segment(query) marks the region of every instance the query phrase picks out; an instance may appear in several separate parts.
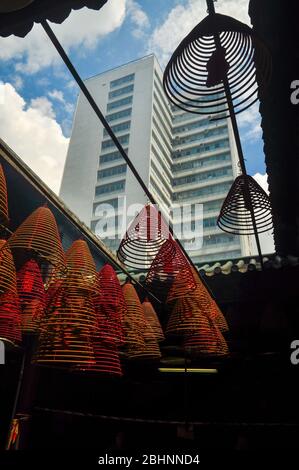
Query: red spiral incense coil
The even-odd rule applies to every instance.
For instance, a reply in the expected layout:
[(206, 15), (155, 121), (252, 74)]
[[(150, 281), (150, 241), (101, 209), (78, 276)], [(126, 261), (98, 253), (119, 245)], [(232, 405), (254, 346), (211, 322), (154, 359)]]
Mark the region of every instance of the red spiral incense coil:
[(210, 308), (208, 309), (207, 314), (209, 317), (216, 325), (222, 333), (229, 331), (229, 328), (226, 320), (224, 316), (216, 302), (210, 295), (201, 281), (198, 273), (195, 268), (192, 268), (192, 270), (196, 284), (197, 285), (196, 289), (203, 290), (210, 304)]
[(115, 271), (111, 265), (107, 264), (102, 267), (97, 276), (96, 291), (94, 302), (96, 312), (99, 326), (99, 336), (104, 343), (108, 345), (118, 345), (122, 344), (124, 340), (122, 324), (126, 314), (127, 308), (123, 292)]
[(158, 318), (157, 314), (154, 309), (152, 304), (146, 299), (142, 304), (142, 306), (146, 320), (148, 321), (153, 331), (155, 337), (157, 341), (162, 341), (165, 339), (162, 327)]
[(6, 179), (4, 174), (2, 165), (0, 163), (0, 224), (7, 226), (9, 222), (8, 205), (7, 188)]
[(65, 258), (56, 222), (54, 217), (50, 209), (44, 206), (38, 208), (30, 215), (26, 219), (9, 238), (9, 244), (12, 251), (20, 251), (26, 254), (31, 258), (36, 257), (40, 260), (44, 261), (55, 267), (58, 271), (65, 271)]
[(154, 205), (147, 204), (132, 222), (119, 246), (117, 253), (119, 260), (128, 266), (136, 269), (147, 270), (163, 244), (170, 236), (169, 228), (161, 214)]
[(11, 290), (16, 293), (16, 272), (13, 257), (7, 240), (0, 240), (0, 294), (7, 291)]
[(55, 365), (59, 366), (90, 365), (95, 365), (95, 357), (93, 343), (93, 338), (98, 335), (98, 328), (96, 315), (91, 294), (86, 290), (68, 288), (64, 283), (61, 288), (53, 291), (54, 294), (47, 307), (46, 315), (41, 323), (41, 333), (36, 355), (34, 361), (39, 364)]
[(125, 343), (124, 348), (125, 354), (129, 357), (136, 355), (140, 355), (144, 351), (145, 347), (145, 342), (143, 332), (146, 326), (146, 322), (141, 304), (139, 298), (135, 289), (133, 285), (127, 282), (122, 288), (123, 293), (127, 308), (123, 324), (124, 329)]
[(94, 260), (91, 254), (87, 243), (83, 240), (75, 240), (69, 249), (66, 253), (67, 277), (66, 283), (69, 288), (85, 289), (93, 292), (95, 288), (96, 278), (96, 268)]
[(46, 295), (40, 269), (36, 261), (32, 259), (24, 264), (17, 274), (17, 283), (22, 312), (21, 320), (22, 322), (22, 331), (30, 333), (35, 333), (39, 332), (39, 328), (42, 317), (44, 316), (46, 303)]
[(5, 292), (0, 295), (0, 340), (11, 343), (14, 345), (18, 345), (22, 341), (21, 332), (21, 313), (19, 299), (16, 290), (11, 290)]
[[(184, 295), (187, 291), (195, 289), (196, 285), (193, 276), (191, 266), (185, 255), (176, 241), (172, 239), (169, 239), (163, 244), (152, 263), (146, 278), (146, 285), (148, 289), (157, 291), (161, 294), (169, 289), (180, 272), (183, 279), (183, 288), (184, 292), (172, 291), (169, 295), (169, 303), (171, 297), (176, 298), (177, 294)], [(179, 287), (177, 282), (176, 290)]]
[(187, 352), (192, 356), (210, 355), (213, 356), (224, 356), (229, 354), (229, 349), (225, 339), (218, 328), (207, 317), (203, 317), (202, 325), (197, 332), (191, 335), (186, 335), (184, 338), (183, 346), (186, 352)]

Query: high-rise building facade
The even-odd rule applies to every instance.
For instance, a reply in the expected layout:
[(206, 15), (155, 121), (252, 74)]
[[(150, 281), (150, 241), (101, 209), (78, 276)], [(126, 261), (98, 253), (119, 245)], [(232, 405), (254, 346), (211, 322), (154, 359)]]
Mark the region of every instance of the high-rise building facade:
[[(222, 203), (238, 171), (236, 152), (228, 120), (216, 121), (181, 111), (170, 104), (165, 96), (162, 85), (162, 70), (153, 54), (88, 79), (86, 84), (122, 145), (144, 181), (154, 196), (165, 216), (169, 217), (175, 228), (181, 231), (182, 240), (194, 261), (200, 263), (207, 260), (233, 258), (250, 254), (248, 239), (224, 233), (215, 224)], [(85, 223), (103, 239), (112, 250), (117, 249), (126, 224), (132, 219), (139, 207), (147, 202), (147, 197), (83, 95), (79, 94), (78, 100), (60, 193), (65, 202), (78, 216)], [(189, 206), (189, 230), (182, 230), (180, 205)], [(199, 245), (192, 243), (193, 232), (202, 224), (204, 237)], [(110, 221), (108, 209), (112, 205), (117, 217)], [(195, 211), (198, 203), (202, 204), (202, 211)]]

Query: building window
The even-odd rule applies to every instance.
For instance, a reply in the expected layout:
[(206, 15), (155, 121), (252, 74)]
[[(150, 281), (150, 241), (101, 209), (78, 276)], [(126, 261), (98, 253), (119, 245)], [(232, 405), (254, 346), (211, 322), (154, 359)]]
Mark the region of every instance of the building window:
[(232, 182), (228, 182), (226, 183), (222, 183), (217, 185), (213, 185), (202, 188), (180, 192), (175, 194), (173, 199), (177, 201), (182, 200), (203, 196), (207, 196), (220, 193), (227, 193), (231, 186)]
[(98, 180), (102, 178), (114, 176), (120, 174), (126, 173), (127, 165), (125, 164), (117, 166), (98, 171)]
[(123, 84), (124, 83), (128, 83), (134, 80), (135, 73), (134, 75), (134, 73), (122, 77), (118, 79), (116, 79), (110, 82), (110, 88), (114, 88), (119, 86)]
[(130, 97), (123, 98), (107, 104), (107, 112), (118, 107), (124, 106), (128, 104), (132, 104), (132, 100), (133, 98), (132, 96), (128, 96)]
[[(112, 129), (114, 133), (123, 132), (121, 131), (129, 130), (130, 128), (130, 121), (127, 121), (113, 126), (111, 126), (111, 130)], [(103, 135), (105, 136), (109, 135), (106, 129), (104, 129)]]
[[(102, 142), (102, 147), (101, 145), (102, 150), (106, 149), (107, 148), (114, 147), (115, 145), (115, 144), (112, 139), (110, 139)], [(124, 144), (128, 144), (129, 142), (129, 134), (122, 136), (118, 138), (119, 142), (123, 145)]]
[(109, 100), (115, 98), (119, 96), (133, 92), (134, 86), (133, 84), (110, 92), (109, 93), (108, 98), (109, 96)]
[(190, 184), (198, 182), (202, 182), (215, 178), (220, 178), (226, 176), (232, 176), (232, 168), (221, 168), (219, 169), (213, 170), (196, 174), (189, 175), (184, 177), (174, 179), (173, 184), (175, 186), (187, 184)]
[(125, 117), (131, 116), (132, 110), (133, 109), (129, 108), (118, 112), (113, 113), (106, 116), (106, 120), (109, 122), (112, 122), (110, 121), (121, 119)]
[(123, 191), (125, 188), (125, 180), (120, 180), (122, 181), (119, 181), (103, 185), (99, 186), (97, 186), (95, 190), (95, 194), (96, 196), (112, 192)]
[(229, 147), (229, 139), (223, 139), (216, 142), (211, 143), (207, 144), (203, 143), (198, 146), (181, 150), (176, 150), (172, 155), (174, 159), (182, 158), (182, 157), (194, 155), (223, 148)]
[(193, 134), (194, 135), (185, 136), (180, 138), (178, 137), (173, 140), (173, 145), (183, 145), (201, 140), (206, 139), (210, 137), (223, 134), (227, 134), (227, 128), (225, 127), (219, 127), (221, 128), (207, 129), (203, 130), (202, 132)]
[(98, 209), (100, 210), (103, 206), (104, 205), (108, 205), (114, 208), (114, 209), (118, 209), (119, 205), (119, 199), (117, 198), (113, 198), (115, 199), (110, 199), (100, 202), (102, 203), (97, 203), (93, 205), (93, 214), (97, 214), (96, 213)]
[(208, 157), (202, 158), (195, 160), (183, 162), (176, 164), (173, 165), (173, 172), (177, 172), (189, 170), (203, 167), (212, 165), (214, 163), (226, 161), (230, 161), (231, 160), (231, 156), (228, 152), (223, 154), (213, 155)]
[[(101, 155), (99, 159), (99, 165), (119, 160), (123, 160), (123, 158), (119, 151), (115, 151), (110, 153), (102, 155)], [(128, 149), (124, 149), (127, 154)]]
[(203, 246), (207, 246), (211, 245), (220, 244), (237, 243), (239, 239), (239, 237), (235, 235), (225, 234), (214, 234), (216, 235), (205, 236), (203, 242)]

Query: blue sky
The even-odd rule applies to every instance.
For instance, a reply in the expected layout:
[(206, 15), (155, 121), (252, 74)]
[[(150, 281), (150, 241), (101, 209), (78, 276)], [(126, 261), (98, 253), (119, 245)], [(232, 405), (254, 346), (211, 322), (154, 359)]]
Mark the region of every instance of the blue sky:
[[(78, 89), (40, 26), (36, 25), (25, 39), (11, 37), (0, 40), (0, 83), (2, 100), (0, 106), (0, 135), (53, 190), (58, 191), (68, 144)], [(82, 77), (86, 78), (140, 57), (154, 51), (163, 67), (184, 35), (188, 33), (206, 14), (206, 0), (108, 0), (107, 5), (99, 12), (84, 9), (79, 12), (73, 12), (65, 23), (53, 27), (56, 33)], [(258, 110), (254, 107), (240, 117), (241, 132), (248, 172), (254, 176), (257, 172), (264, 176), (265, 170)], [(222, 13), (230, 14), (249, 24), (249, 18), (247, 14), (248, 0), (218, 0), (215, 7)], [(267, 177), (261, 177), (260, 182), (265, 185)]]

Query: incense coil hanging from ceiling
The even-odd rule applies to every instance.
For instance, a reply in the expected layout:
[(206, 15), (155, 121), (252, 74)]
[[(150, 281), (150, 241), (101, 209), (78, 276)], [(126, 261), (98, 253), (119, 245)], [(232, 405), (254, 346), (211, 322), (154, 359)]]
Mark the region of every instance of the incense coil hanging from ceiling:
[(69, 288), (85, 289), (94, 292), (96, 280), (96, 268), (94, 260), (91, 254), (87, 243), (83, 240), (75, 240), (71, 246), (65, 254), (67, 270), (67, 275), (65, 285)]
[(14, 262), (10, 248), (6, 240), (0, 240), (0, 339), (16, 345), (21, 342), (21, 315), (20, 304), (17, 289), (17, 280)]
[(175, 51), (165, 69), (163, 80), (163, 86), (166, 94), (172, 103), (179, 108), (192, 113), (208, 115), (217, 119), (228, 117), (229, 108), (225, 93), (224, 81), (226, 80), (231, 91), (233, 108), (236, 115), (245, 110), (257, 101), (257, 93), (263, 93), (269, 82), (272, 70), (272, 63), (270, 53), (263, 43), (259, 40), (250, 27), (230, 17), (219, 14), (213, 14), (208, 16), (203, 20), (184, 38)]
[(130, 267), (140, 270), (147, 270), (163, 244), (170, 238), (169, 228), (163, 218), (160, 211), (158, 211), (154, 205), (147, 204), (134, 219), (127, 230), (125, 235), (121, 242), (117, 252), (117, 256), (121, 262)]
[(197, 332), (193, 334), (187, 335), (184, 337), (183, 346), (184, 350), (192, 356), (210, 355), (213, 356), (225, 356), (229, 354), (229, 349), (225, 339), (218, 328), (205, 316)]
[[(147, 288), (155, 292), (158, 292), (161, 297), (162, 294), (167, 295), (167, 292), (171, 287), (176, 277), (181, 273), (181, 277), (183, 281), (181, 288), (183, 289), (185, 294), (189, 290), (195, 289), (196, 285), (190, 264), (185, 255), (176, 241), (172, 239), (168, 239), (162, 246), (153, 261), (147, 274), (145, 283)], [(177, 282), (177, 293), (173, 292), (173, 297), (180, 295), (179, 286)]]
[(65, 271), (65, 258), (56, 222), (54, 216), (49, 208), (44, 206), (37, 209), (25, 219), (9, 239), (9, 244), (12, 251), (18, 255), (25, 257), (31, 258), (35, 257), (40, 263), (44, 262), (53, 266), (57, 271), (61, 272)]
[(159, 341), (163, 341), (165, 338), (163, 330), (160, 322), (156, 312), (154, 309), (153, 305), (149, 301), (147, 298), (142, 304), (142, 306), (146, 320), (148, 321), (152, 329), (156, 339)]
[(258, 233), (262, 233), (271, 230), (273, 227), (271, 203), (266, 193), (250, 175), (241, 175), (237, 177), (223, 203), (217, 222), (218, 226), (224, 231), (229, 233), (241, 235), (251, 235), (255, 234), (252, 219), (251, 209), (253, 212)]
[(45, 313), (46, 301), (46, 293), (44, 287), (43, 281), (39, 267), (35, 260), (32, 259), (27, 261), (17, 273), (17, 284), (21, 307), (22, 315), (21, 314), (22, 330), (29, 333), (38, 333), (39, 329), (40, 323)]
[(123, 333), (123, 322), (126, 314), (127, 308), (122, 289), (115, 271), (109, 264), (105, 264), (97, 274), (96, 288), (94, 302), (99, 328), (99, 336), (102, 342), (107, 345), (118, 345), (122, 344), (124, 340)]
[(119, 354), (118, 350), (116, 346), (111, 346), (109, 347), (103, 344), (98, 338), (93, 338), (94, 364), (86, 364), (78, 366), (73, 368), (73, 370), (79, 372), (79, 371), (84, 372), (94, 373), (108, 375), (119, 376), (123, 376), (122, 371)]
[(70, 289), (63, 282), (61, 287), (55, 291), (55, 294), (49, 302), (47, 306), (46, 314), (41, 323), (41, 332), (38, 346), (34, 361), (39, 364), (52, 365), (63, 367), (68, 367), (76, 365), (95, 365), (95, 358), (93, 344), (93, 338), (97, 336), (98, 330), (96, 315), (93, 303), (92, 294), (87, 290), (83, 290), (74, 288)]
[(8, 204), (7, 188), (6, 179), (4, 174), (2, 165), (0, 163), (0, 224), (6, 226), (7, 226), (9, 221)]

